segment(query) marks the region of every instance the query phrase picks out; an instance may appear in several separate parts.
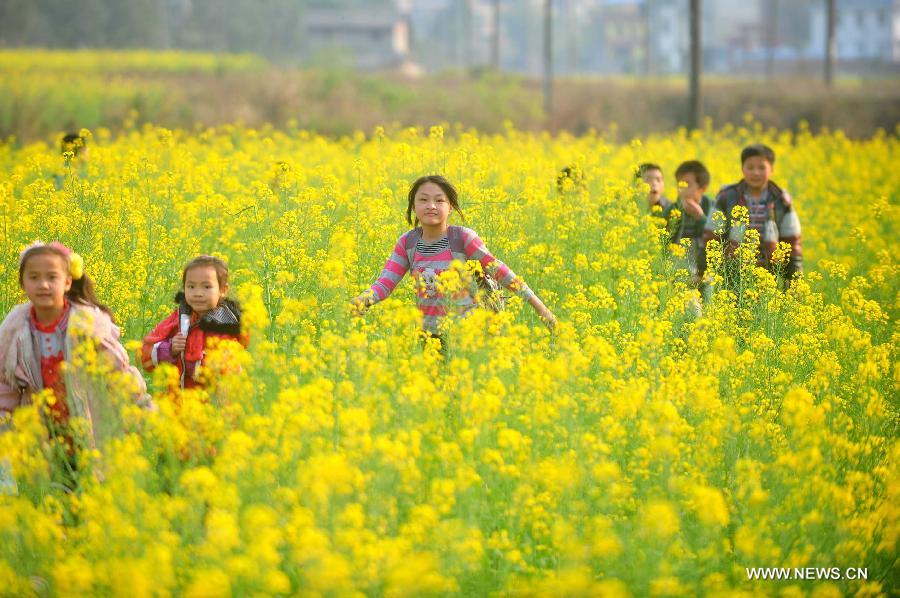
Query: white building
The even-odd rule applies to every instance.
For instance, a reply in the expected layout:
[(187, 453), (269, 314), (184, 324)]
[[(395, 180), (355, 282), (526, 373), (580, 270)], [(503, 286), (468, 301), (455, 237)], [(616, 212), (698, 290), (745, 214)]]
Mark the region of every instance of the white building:
[(322, 50), (338, 51), (346, 55), (356, 67), (364, 69), (387, 69), (401, 67), (410, 59), (410, 35), (408, 18), (396, 11), (383, 11), (348, 8), (344, 9), (310, 9), (304, 12), (303, 33), (309, 57)]
[(647, 0), (647, 6), (649, 13), (648, 23), (650, 40), (650, 72), (659, 74), (678, 73), (687, 69), (689, 46), (689, 26), (683, 0)]
[[(761, 26), (762, 4), (760, 0), (710, 0), (702, 4), (701, 31), (705, 69), (715, 72), (731, 72), (736, 65), (742, 62), (746, 53), (758, 49), (762, 42), (763, 34)], [(626, 8), (630, 8), (634, 17), (643, 21), (642, 25), (649, 29), (649, 44), (646, 50), (650, 53), (649, 67), (651, 73), (661, 74), (685, 72), (688, 68), (690, 39), (689, 28), (689, 0), (603, 0), (604, 6), (622, 11)], [(631, 41), (636, 45), (643, 45), (639, 38)], [(638, 38), (645, 36), (642, 31)], [(617, 23), (616, 28), (623, 28)]]
[[(868, 61), (891, 62), (900, 61), (900, 3), (896, 0), (837, 0), (835, 37), (837, 48), (837, 58), (841, 61)], [(826, 20), (824, 2), (813, 5), (811, 12), (811, 34), (805, 53), (809, 58), (822, 58), (825, 52)]]
[(895, 0), (893, 8), (892, 29), (892, 58), (894, 62), (900, 62), (900, 0)]

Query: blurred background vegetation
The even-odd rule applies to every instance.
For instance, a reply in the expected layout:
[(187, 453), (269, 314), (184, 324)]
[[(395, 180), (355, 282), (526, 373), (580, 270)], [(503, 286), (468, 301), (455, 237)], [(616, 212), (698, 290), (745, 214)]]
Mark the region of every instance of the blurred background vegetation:
[[(412, 78), (396, 72), (362, 73), (340, 64), (305, 68), (276, 66), (257, 56), (176, 52), (96, 52), (0, 51), (0, 136), (25, 141), (80, 128), (108, 127), (112, 132), (149, 122), (172, 128), (240, 122), (253, 126), (299, 127), (339, 136), (358, 130), (370, 132), (377, 126), (399, 127), (449, 123), (488, 132), (502, 131), (508, 121), (523, 130), (567, 131), (578, 134), (594, 128), (621, 139), (677, 129), (685, 120), (687, 83), (677, 78), (649, 80), (622, 76), (557, 79), (555, 109), (549, 118), (542, 113), (540, 81), (527, 76), (482, 70), (471, 73), (451, 70)], [(758, 122), (781, 129), (798, 128), (804, 120), (811, 129), (840, 128), (853, 137), (868, 136), (881, 127), (891, 134), (900, 120), (900, 88), (890, 80), (841, 80), (833, 90), (814, 80), (800, 86), (788, 81), (761, 86), (757, 82), (723, 77), (706, 77), (703, 110), (714, 124), (743, 123), (751, 113)]]
[[(0, 4), (0, 72), (0, 135), (25, 141), (83, 127), (119, 130), (149, 122), (173, 128), (241, 121), (252, 126), (300, 127), (337, 135), (373, 129), (451, 123), (495, 133), (509, 122), (521, 129), (581, 133), (595, 128), (620, 139), (677, 129), (688, 121), (684, 0), (415, 0), (3, 0)], [(811, 48), (823, 0), (708, 0), (703, 4), (704, 38), (703, 114), (717, 126), (745, 122), (749, 114), (765, 126), (791, 130), (800, 127), (841, 129), (851, 137), (869, 136), (880, 128), (894, 134), (900, 119), (900, 84), (894, 59), (839, 61), (836, 85), (821, 83), (820, 59), (796, 59)], [(546, 112), (541, 89), (542, 5), (552, 14), (553, 108)], [(888, 4), (859, 16), (851, 1), (837, 0), (840, 43), (850, 42), (849, 26), (871, 27)], [(673, 36), (672, 51), (652, 48), (653, 32), (668, 28)], [(722, 34), (735, 23), (733, 38)]]

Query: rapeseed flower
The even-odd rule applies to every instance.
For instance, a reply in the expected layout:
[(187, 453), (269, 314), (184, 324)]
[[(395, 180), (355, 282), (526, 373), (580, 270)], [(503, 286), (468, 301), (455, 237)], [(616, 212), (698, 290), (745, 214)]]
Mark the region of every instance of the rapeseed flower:
[[(895, 333), (897, 264), (893, 251), (896, 137), (850, 140), (838, 133), (766, 132), (751, 124), (694, 133), (690, 142), (720, 184), (738, 180), (740, 147), (760, 139), (787, 157), (776, 178), (789, 188), (804, 225), (806, 272), (784, 293), (772, 273), (757, 268), (753, 230), (730, 263), (719, 240), (709, 243), (707, 278), (714, 289), (699, 318), (684, 307), (697, 300), (657, 218), (646, 213), (630, 174), (637, 159), (652, 158), (669, 173), (683, 157), (684, 137), (665, 133), (623, 145), (597, 134), (548, 136), (514, 131), (490, 136), (446, 126), (398, 131), (390, 126), (336, 140), (310, 133), (233, 125), (187, 132), (146, 126), (117, 137), (97, 129), (88, 168), (69, 170), (60, 191), (51, 181), (65, 159), (43, 144), (0, 144), (0, 205), (10, 233), (0, 242), (11, 256), (35, 238), (56, 238), (76, 248), (129, 342), (168, 313), (184, 259), (201, 251), (226, 257), (251, 341), (248, 350), (226, 342), (208, 346), (205, 390), (180, 391), (175, 368), (160, 367), (149, 381), (158, 412), (124, 408), (113, 426), (121, 441), (75, 458), (77, 490), (69, 493), (58, 479), (62, 445), (48, 433), (46, 410), (53, 393), (40, 394), (0, 424), (0, 463), (8, 462), (16, 491), (0, 495), (0, 585), (10, 593), (179, 594), (489, 595), (679, 595), (757, 593), (770, 590), (745, 579), (744, 566), (840, 563), (847, 554), (879, 576), (890, 568), (898, 543), (898, 454), (892, 398), (900, 386)], [(405, 191), (423, 171), (441, 171), (458, 184), (467, 225), (555, 309), (560, 321), (552, 336), (514, 296), (500, 314), (481, 308), (447, 321), (445, 355), (422, 347), (410, 278), (365, 318), (352, 317), (346, 303), (372, 282), (404, 229)], [(437, 281), (446, 294), (470, 292), (481, 263), (458, 264)], [(561, 163), (578, 165), (578, 202), (561, 203), (554, 186)], [(784, 591), (873, 594), (889, 589), (870, 579)], [(5, 311), (22, 300), (13, 264), (1, 263), (0, 292)], [(104, 380), (110, 372), (89, 347), (69, 365)], [(847, 202), (846, 197), (875, 197), (873, 202)]]

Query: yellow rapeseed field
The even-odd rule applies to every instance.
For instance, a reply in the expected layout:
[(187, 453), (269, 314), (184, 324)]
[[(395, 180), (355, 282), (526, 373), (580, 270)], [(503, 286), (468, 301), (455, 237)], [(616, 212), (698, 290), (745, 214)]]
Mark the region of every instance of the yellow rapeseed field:
[[(89, 162), (66, 166), (54, 144), (0, 145), (0, 303), (3, 313), (24, 299), (17, 285), (16, 254), (35, 239), (58, 239), (82, 254), (101, 298), (115, 313), (130, 348), (172, 309), (184, 262), (202, 252), (226, 258), (251, 336), (251, 348), (216, 347), (208, 369), (234, 362), (206, 391), (173, 392), (173, 369), (161, 369), (149, 380), (159, 412), (125, 409), (119, 437), (99, 452), (80, 454), (78, 491), (67, 494), (52, 477), (47, 433), (36, 408), (17, 409), (10, 433), (0, 435), (0, 454), (11, 463), (18, 491), (0, 496), (0, 595), (228, 596), (296, 594), (315, 596), (521, 595), (525, 596), (886, 595), (897, 591), (900, 484), (897, 246), (900, 142), (893, 132), (855, 141), (833, 133), (762, 131), (750, 121), (743, 127), (661, 135), (618, 145), (596, 135), (485, 134), (448, 128), (380, 130), (332, 140), (305, 131), (241, 128), (92, 132)], [(806, 274), (786, 293), (748, 258), (743, 288), (717, 292), (698, 318), (688, 276), (632, 178), (638, 162), (661, 163), (671, 198), (676, 164), (692, 157), (706, 162), (714, 177), (709, 193), (740, 178), (740, 149), (749, 142), (768, 142), (777, 152), (774, 180), (790, 190), (803, 225)], [(458, 186), (466, 223), (541, 296), (560, 321), (552, 335), (517, 298), (500, 314), (484, 311), (452, 325), (446, 358), (420, 346), (412, 286), (408, 279), (363, 318), (352, 317), (348, 303), (374, 280), (405, 226), (406, 192), (415, 177), (441, 172)], [(749, 567), (838, 568), (841, 579), (749, 580)], [(584, 183), (555, 188), (558, 170), (575, 166)], [(856, 567), (866, 569), (866, 580), (846, 579)]]

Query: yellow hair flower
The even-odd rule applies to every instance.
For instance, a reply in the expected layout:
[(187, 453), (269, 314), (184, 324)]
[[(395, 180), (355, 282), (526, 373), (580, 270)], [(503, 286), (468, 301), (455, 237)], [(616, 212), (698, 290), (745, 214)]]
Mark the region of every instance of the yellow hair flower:
[(70, 257), (70, 262), (69, 271), (73, 279), (77, 280), (81, 279), (84, 273), (84, 261), (81, 255), (73, 252)]

